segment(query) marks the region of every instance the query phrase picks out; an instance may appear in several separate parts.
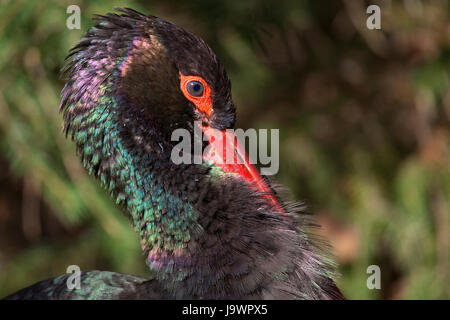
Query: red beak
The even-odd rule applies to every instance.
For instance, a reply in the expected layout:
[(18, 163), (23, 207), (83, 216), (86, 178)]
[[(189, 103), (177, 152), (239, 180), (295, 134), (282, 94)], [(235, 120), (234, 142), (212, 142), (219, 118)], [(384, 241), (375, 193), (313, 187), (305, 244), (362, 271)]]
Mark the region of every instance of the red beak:
[(203, 160), (210, 161), (221, 168), (224, 172), (235, 173), (252, 185), (255, 190), (264, 193), (266, 198), (271, 201), (277, 210), (281, 212), (284, 212), (275, 196), (259, 173), (255, 166), (251, 164), (249, 158), (246, 153), (244, 148), (240, 144), (237, 138), (232, 131), (224, 130), (219, 130), (206, 126), (202, 127), (203, 134), (207, 137), (209, 143), (208, 149), (203, 153)]

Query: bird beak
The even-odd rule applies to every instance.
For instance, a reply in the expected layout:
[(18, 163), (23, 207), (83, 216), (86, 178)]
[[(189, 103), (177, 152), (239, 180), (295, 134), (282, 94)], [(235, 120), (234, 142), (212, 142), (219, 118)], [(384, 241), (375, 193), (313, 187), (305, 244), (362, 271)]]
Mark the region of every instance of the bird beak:
[(281, 206), (271, 190), (254, 165), (250, 161), (250, 159), (234, 134), (232, 130), (220, 130), (212, 128), (209, 126), (202, 126), (203, 135), (207, 137), (209, 144), (203, 155), (203, 159), (213, 163), (222, 169), (224, 172), (237, 174), (241, 178), (248, 182), (256, 191), (263, 193), (266, 198), (271, 201), (275, 208), (281, 212), (284, 212)]

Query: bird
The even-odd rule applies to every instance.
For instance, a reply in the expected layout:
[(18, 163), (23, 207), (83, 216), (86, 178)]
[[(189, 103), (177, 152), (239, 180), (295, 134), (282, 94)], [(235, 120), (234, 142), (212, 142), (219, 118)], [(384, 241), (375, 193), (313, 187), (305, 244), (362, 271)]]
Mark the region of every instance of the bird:
[(63, 118), (63, 133), (75, 142), (77, 153), (88, 173), (97, 178), (113, 199), (128, 215), (139, 238), (149, 273), (148, 278), (115, 272), (94, 270), (81, 272), (79, 287), (71, 288), (67, 285), (70, 273), (42, 281), (10, 295), (5, 299), (214, 299), (345, 299), (335, 282), (338, 273), (327, 242), (314, 231), (318, 226), (301, 202), (281, 199), (282, 188), (261, 175), (245, 154), (243, 163), (230, 165), (219, 162), (217, 154), (206, 154), (202, 163), (174, 163), (170, 157), (175, 144), (171, 139), (173, 130), (180, 128), (192, 133), (197, 124), (208, 139), (202, 143), (216, 150), (217, 145), (208, 133), (212, 130), (233, 142), (225, 142), (238, 152), (235, 142), (228, 132), (235, 126), (236, 109), (231, 96), (231, 84), (224, 67), (208, 44), (194, 34), (171, 22), (127, 8), (115, 8), (118, 12), (94, 16), (95, 24), (69, 53), (61, 75), (67, 80), (61, 94), (60, 112)]

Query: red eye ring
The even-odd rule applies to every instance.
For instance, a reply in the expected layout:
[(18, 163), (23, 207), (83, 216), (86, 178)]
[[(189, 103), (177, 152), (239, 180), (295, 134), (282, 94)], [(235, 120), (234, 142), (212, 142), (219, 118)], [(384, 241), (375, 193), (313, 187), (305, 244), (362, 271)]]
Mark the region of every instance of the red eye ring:
[[(180, 71), (180, 88), (186, 98), (193, 103), (200, 112), (210, 115), (212, 111), (211, 89), (204, 79), (198, 76), (185, 76)], [(188, 90), (188, 85), (193, 81), (200, 82), (203, 86), (203, 93), (198, 96), (191, 95)]]

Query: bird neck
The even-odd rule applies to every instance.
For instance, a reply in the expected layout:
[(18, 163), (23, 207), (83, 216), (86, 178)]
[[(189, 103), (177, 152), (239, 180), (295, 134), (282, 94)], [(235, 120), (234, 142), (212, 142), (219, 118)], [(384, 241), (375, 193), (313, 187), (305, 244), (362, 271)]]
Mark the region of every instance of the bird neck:
[(106, 94), (104, 98), (100, 98), (95, 108), (81, 110), (77, 105), (70, 105), (64, 113), (67, 132), (71, 133), (77, 145), (77, 149), (88, 172), (97, 177), (113, 198), (129, 212), (135, 231), (139, 234), (142, 250), (147, 256), (147, 264), (155, 277), (168, 283), (174, 283), (189, 278), (196, 274), (199, 280), (208, 274), (212, 274), (211, 269), (221, 270), (219, 264), (231, 258), (222, 256), (228, 252), (219, 239), (223, 226), (218, 225), (216, 214), (224, 203), (217, 203), (221, 194), (220, 170), (207, 165), (176, 165), (170, 159), (171, 145), (149, 128), (150, 119), (139, 116), (139, 111), (132, 108), (124, 108), (120, 102)]
[(170, 160), (171, 146), (164, 137), (158, 136), (157, 130), (151, 130), (151, 119), (140, 116), (139, 110), (124, 107), (109, 95), (104, 95), (96, 101), (96, 108), (83, 108), (75, 104), (69, 105), (64, 113), (66, 131), (72, 135), (83, 163), (89, 172), (97, 177), (113, 198), (129, 212), (135, 229), (140, 237), (142, 248), (147, 257), (147, 263), (154, 277), (173, 298), (239, 298), (248, 297), (261, 298), (265, 292), (267, 298), (273, 297), (274, 292), (278, 292), (277, 297), (302, 296), (298, 291), (292, 292), (293, 282), (299, 287), (304, 284), (313, 286), (310, 291), (316, 294), (317, 284), (327, 280), (328, 265), (310, 250), (307, 235), (300, 232), (298, 220), (288, 214), (281, 216), (267, 199), (254, 191), (245, 181), (223, 173), (219, 168), (206, 165), (176, 165)]

